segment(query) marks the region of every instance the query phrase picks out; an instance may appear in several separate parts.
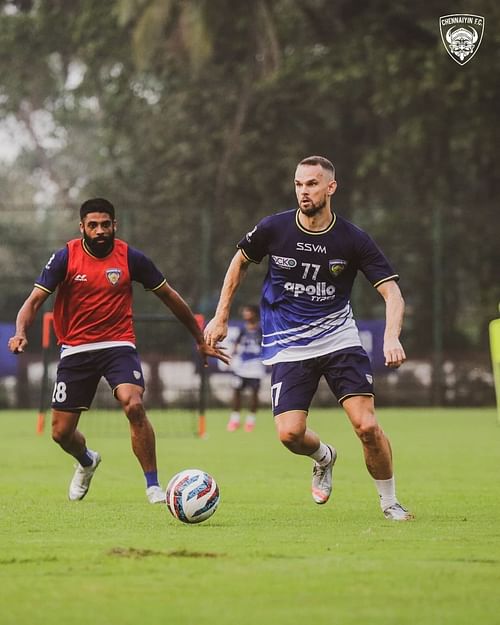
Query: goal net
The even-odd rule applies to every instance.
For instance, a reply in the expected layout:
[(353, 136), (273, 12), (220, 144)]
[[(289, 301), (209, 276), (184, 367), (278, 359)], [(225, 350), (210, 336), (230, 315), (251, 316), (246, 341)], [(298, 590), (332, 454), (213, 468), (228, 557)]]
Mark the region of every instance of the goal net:
[[(134, 323), (138, 350), (143, 369), (146, 387), (144, 402), (147, 414), (153, 424), (157, 437), (190, 436), (203, 436), (205, 432), (205, 400), (206, 374), (201, 366), (192, 336), (176, 318), (163, 315), (134, 315)], [(91, 409), (81, 413), (80, 424), (85, 434), (95, 434), (109, 436), (129, 436), (128, 421), (105, 379), (101, 378)], [(52, 313), (45, 313), (43, 317), (42, 345), (43, 367), (40, 391), (37, 431), (42, 434), (45, 427), (46, 415), (50, 407), (59, 356), (52, 325)], [(199, 324), (203, 324), (202, 315), (196, 315)]]

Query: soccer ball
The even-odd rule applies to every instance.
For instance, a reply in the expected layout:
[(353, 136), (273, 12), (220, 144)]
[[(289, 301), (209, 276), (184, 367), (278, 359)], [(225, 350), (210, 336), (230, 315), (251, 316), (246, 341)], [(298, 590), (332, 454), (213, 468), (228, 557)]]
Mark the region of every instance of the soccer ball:
[(204, 521), (213, 515), (219, 504), (219, 488), (214, 478), (203, 470), (195, 469), (186, 469), (173, 476), (169, 482), (166, 491), (166, 503), (169, 511), (174, 517), (184, 523), (195, 524)]

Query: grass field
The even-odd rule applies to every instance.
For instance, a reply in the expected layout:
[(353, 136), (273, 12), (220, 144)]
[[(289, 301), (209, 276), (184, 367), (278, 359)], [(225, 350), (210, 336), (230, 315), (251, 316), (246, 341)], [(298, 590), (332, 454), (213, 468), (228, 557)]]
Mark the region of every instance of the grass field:
[(203, 524), (188, 527), (173, 519), (163, 506), (151, 506), (146, 502), (142, 475), (125, 436), (89, 436), (89, 445), (101, 452), (103, 460), (86, 500), (72, 503), (65, 499), (73, 462), (51, 442), (49, 435), (35, 436), (33, 413), (0, 412), (0, 625), (147, 625), (242, 625), (349, 624), (487, 625), (500, 623), (500, 432), (494, 410), (380, 409), (379, 418), (393, 443), (399, 499), (417, 515), (414, 523), (389, 523), (380, 513), (375, 489), (364, 467), (360, 447), (341, 410), (315, 410), (309, 421), (325, 440), (335, 444), (339, 452), (333, 501), (317, 507), (309, 497), (311, 462), (286, 452), (276, 440), (270, 416), (263, 411), (253, 434), (225, 432), (225, 413), (208, 413), (208, 439), (161, 438), (157, 441), (161, 476), (164, 483), (175, 471), (194, 466), (212, 472), (221, 487), (221, 505), (213, 517)]

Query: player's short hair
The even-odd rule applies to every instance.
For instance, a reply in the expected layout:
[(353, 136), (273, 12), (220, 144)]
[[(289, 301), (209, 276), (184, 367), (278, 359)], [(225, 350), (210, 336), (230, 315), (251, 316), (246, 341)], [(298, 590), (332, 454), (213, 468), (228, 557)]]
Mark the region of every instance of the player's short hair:
[(103, 198), (94, 198), (87, 200), (81, 205), (80, 210), (80, 217), (81, 221), (88, 213), (96, 212), (105, 213), (109, 214), (112, 220), (115, 220), (115, 210), (113, 205), (107, 200)]
[(303, 165), (320, 165), (324, 169), (329, 171), (332, 175), (335, 180), (335, 168), (332, 162), (326, 158), (321, 156), (310, 156), (305, 158), (298, 163), (298, 166)]

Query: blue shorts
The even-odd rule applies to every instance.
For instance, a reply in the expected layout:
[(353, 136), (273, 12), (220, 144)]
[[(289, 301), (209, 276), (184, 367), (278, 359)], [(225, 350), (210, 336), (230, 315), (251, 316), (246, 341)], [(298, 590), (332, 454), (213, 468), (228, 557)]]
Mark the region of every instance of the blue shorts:
[(352, 347), (325, 355), (301, 361), (279, 363), (272, 365), (271, 383), (271, 395), (273, 412), (274, 416), (292, 410), (308, 411), (322, 375), (340, 404), (350, 396), (362, 395), (373, 396), (373, 376), (370, 361), (364, 349), (360, 347)]
[(246, 387), (256, 392), (260, 389), (261, 381), (259, 378), (247, 378), (238, 376), (234, 376), (232, 382), (233, 389), (243, 391)]
[(121, 384), (133, 384), (144, 388), (144, 379), (140, 361), (137, 352), (133, 347), (121, 346), (98, 350), (78, 353), (64, 357), (59, 361), (56, 380), (52, 397), (52, 408), (56, 410), (75, 412), (89, 409), (94, 398), (101, 377), (105, 378), (113, 391)]

